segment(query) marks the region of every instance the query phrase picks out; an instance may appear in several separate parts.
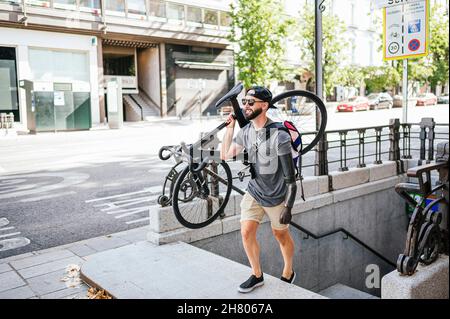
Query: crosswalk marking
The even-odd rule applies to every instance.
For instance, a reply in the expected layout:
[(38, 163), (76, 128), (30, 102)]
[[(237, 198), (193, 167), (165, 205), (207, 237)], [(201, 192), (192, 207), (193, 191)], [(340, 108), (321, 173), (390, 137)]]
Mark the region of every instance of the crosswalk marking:
[[(21, 232), (13, 232), (9, 233), (3, 234), (0, 233), (0, 252), (13, 249), (22, 247), (28, 245), (31, 241), (27, 238), (20, 236), (22, 237), (14, 237), (21, 234)], [(0, 218), (0, 232), (8, 231), (15, 229), (15, 227), (7, 225), (11, 224), (10, 223), (8, 219), (3, 217), (4, 218)], [(7, 238), (9, 237), (13, 237), (13, 238)], [(3, 227), (5, 226), (9, 226), (7, 227)]]
[[(142, 190), (125, 193), (109, 196), (87, 200), (85, 202), (94, 204), (93, 206), (97, 208), (102, 212), (112, 216), (116, 219), (125, 219), (134, 216), (138, 219), (125, 221), (126, 224), (132, 224), (145, 222), (149, 223), (149, 212), (151, 207), (158, 206), (156, 200), (160, 194), (162, 186), (154, 186), (146, 188)], [(141, 217), (145, 214), (144, 218)]]
[(149, 220), (148, 216), (147, 218), (144, 218), (136, 220), (126, 222), (126, 224), (130, 224), (137, 223), (145, 221), (149, 221)]

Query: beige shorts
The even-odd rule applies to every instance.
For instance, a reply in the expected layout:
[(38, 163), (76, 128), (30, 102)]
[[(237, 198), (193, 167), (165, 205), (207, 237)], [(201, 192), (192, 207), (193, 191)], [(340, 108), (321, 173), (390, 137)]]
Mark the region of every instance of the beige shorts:
[(283, 230), (288, 228), (288, 224), (282, 224), (279, 222), (280, 216), (284, 207), (284, 203), (273, 207), (264, 207), (259, 204), (249, 193), (245, 193), (240, 204), (241, 212), (241, 217), (240, 221), (253, 220), (259, 223), (263, 220), (264, 214), (267, 214), (271, 222), (271, 228), (278, 230)]

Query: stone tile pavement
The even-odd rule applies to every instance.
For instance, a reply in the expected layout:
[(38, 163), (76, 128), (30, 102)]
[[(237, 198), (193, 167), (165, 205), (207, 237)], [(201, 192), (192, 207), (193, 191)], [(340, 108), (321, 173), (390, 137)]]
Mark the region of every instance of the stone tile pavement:
[(87, 261), (90, 255), (115, 248), (146, 240), (146, 236), (148, 231), (148, 226), (143, 227), (109, 235), (86, 240), (52, 248), (0, 259), (0, 299), (86, 299), (89, 286), (82, 281), (78, 284), (68, 281), (61, 280), (67, 276), (66, 267), (70, 265), (76, 265), (81, 266), (83, 262)]

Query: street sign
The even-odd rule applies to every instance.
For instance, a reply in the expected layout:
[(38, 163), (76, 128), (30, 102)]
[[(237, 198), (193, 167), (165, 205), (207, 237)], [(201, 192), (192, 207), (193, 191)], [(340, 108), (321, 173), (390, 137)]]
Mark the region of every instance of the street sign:
[(429, 0), (414, 0), (413, 2), (409, 1), (406, 4), (387, 7), (383, 9), (383, 56), (384, 60), (393, 60), (422, 57), (428, 55), (429, 35)]
[(409, 3), (417, 2), (423, 0), (372, 0), (372, 2), (375, 8), (378, 9), (395, 6), (402, 5)]

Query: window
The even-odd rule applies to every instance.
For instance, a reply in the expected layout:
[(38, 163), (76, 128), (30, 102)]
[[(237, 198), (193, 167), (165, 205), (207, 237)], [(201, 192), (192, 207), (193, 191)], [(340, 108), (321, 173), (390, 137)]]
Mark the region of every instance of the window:
[(202, 23), (202, 12), (201, 8), (195, 7), (189, 7), (188, 5), (187, 10), (187, 21), (191, 22)]
[(135, 56), (126, 54), (105, 54), (103, 58), (104, 75), (127, 76), (135, 76)]
[(146, 15), (146, 9), (145, 0), (128, 0), (128, 14), (142, 15)]
[(229, 14), (229, 13), (222, 11), (220, 13), (220, 26), (224, 26), (227, 27), (231, 25), (231, 18)]
[(53, 6), (54, 8), (69, 9), (76, 9), (77, 3), (77, 1), (75, 0), (53, 0)]
[(15, 5), (19, 5), (17, 4), (21, 3), (21, 0), (0, 0), (0, 3), (4, 2), (9, 3)]
[(159, 17), (166, 17), (165, 2), (165, 1), (154, 0), (150, 0), (149, 3), (149, 14), (150, 16)]
[(355, 24), (355, 4), (353, 3), (351, 3), (351, 25), (354, 26)]
[(356, 62), (356, 57), (355, 53), (356, 49), (355, 40), (353, 39), (352, 38), (350, 42), (351, 48), (351, 60), (352, 62), (350, 63), (355, 64)]
[(125, 11), (125, 0), (108, 0), (104, 2), (105, 6), (105, 10), (110, 14), (117, 15), (118, 12), (120, 16), (121, 15), (124, 15)]
[(0, 112), (4, 111), (8, 113), (14, 110), (15, 121), (19, 120), (18, 119), (18, 93), (17, 84), (16, 65), (16, 61), (15, 48), (0, 47)]
[(84, 8), (95, 9), (100, 10), (100, 0), (79, 0), (80, 6), (80, 8)]
[(185, 6), (172, 3), (168, 3), (167, 8), (167, 18), (169, 19), (180, 20), (180, 21), (184, 20), (184, 7)]
[(49, 7), (50, 7), (50, 0), (26, 0), (26, 3), (29, 4), (36, 6)]
[[(89, 65), (87, 53), (80, 52), (53, 50), (47, 49), (29, 48), (29, 61), (32, 74), (32, 80), (47, 81), (51, 82), (56, 81), (64, 82), (79, 81), (90, 82), (89, 75)], [(70, 64), (66, 62), (70, 60)]]
[(205, 14), (204, 23), (207, 24), (214, 25), (218, 25), (218, 12), (213, 10), (209, 10), (205, 9)]

